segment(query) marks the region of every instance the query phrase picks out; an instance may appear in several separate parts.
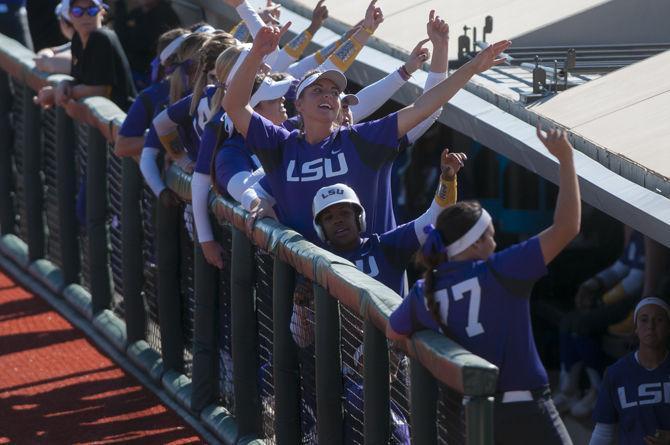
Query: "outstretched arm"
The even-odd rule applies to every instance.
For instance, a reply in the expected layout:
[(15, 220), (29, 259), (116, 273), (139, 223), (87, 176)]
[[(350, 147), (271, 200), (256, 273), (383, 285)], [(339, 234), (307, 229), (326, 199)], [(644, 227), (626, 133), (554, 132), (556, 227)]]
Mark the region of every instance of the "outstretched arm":
[(411, 105), (398, 112), (398, 137), (404, 136), (407, 132), (429, 116), (454, 96), (470, 79), (474, 75), (487, 70), (493, 66), (503, 63), (506, 59), (497, 57), (510, 46), (511, 42), (506, 40), (495, 43), (479, 53), (476, 57), (461, 67), (449, 77), (421, 96)]
[(263, 27), (258, 33), (249, 54), (241, 65), (231, 81), (230, 85), (227, 89), (222, 105), (231, 119), (237, 131), (246, 137), (253, 110), (249, 104), (254, 78), (263, 61), (263, 57), (272, 52), (276, 48), (280, 38), (292, 24), (289, 22), (281, 28), (270, 26)]
[(538, 122), (537, 135), (549, 152), (559, 160), (559, 191), (552, 225), (539, 234), (539, 238), (545, 264), (549, 264), (579, 232), (580, 228), (581, 212), (580, 194), (578, 181), (575, 170), (573, 156), (573, 148), (568, 140), (566, 131), (551, 128), (546, 134), (540, 130)]

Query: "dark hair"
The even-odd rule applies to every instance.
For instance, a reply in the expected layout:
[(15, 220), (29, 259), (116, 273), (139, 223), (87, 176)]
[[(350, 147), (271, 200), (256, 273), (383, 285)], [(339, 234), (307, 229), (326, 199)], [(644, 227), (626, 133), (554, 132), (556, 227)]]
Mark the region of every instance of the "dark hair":
[[(221, 122), (218, 129), (214, 152), (213, 153), (210, 164), (210, 176), (215, 191), (220, 195), (229, 196), (226, 190), (222, 190), (220, 189), (216, 180), (216, 158), (223, 147), (225, 142), (229, 136), (227, 131), (226, 131), (224, 122)], [(265, 75), (257, 74), (254, 79), (251, 95), (253, 95), (259, 88), (265, 78)]]
[[(482, 214), (482, 208), (480, 203), (476, 201), (460, 201), (444, 209), (437, 218), (436, 227), (444, 245), (447, 246), (460, 238), (472, 228)], [(435, 280), (434, 271), (439, 264), (447, 260), (446, 252), (441, 251), (427, 255), (420, 251), (418, 255), (418, 263), (427, 269), (424, 273), (424, 295), (426, 299), (427, 305), (433, 317), (446, 334), (446, 327), (441, 319), (439, 305), (434, 296), (435, 290)]]

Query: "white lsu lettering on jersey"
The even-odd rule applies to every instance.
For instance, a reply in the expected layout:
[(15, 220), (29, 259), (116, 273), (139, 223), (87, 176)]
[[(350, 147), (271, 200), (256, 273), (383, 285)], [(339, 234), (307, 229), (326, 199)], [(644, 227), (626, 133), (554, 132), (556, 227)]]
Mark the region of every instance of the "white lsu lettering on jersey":
[[(365, 273), (369, 276), (375, 278), (379, 273), (379, 269), (374, 256), (369, 256), (355, 261), (356, 268)], [(365, 262), (367, 258), (367, 269), (366, 271)]]
[(629, 401), (627, 399), (625, 387), (618, 387), (617, 391), (621, 408), (624, 409), (637, 406), (665, 403), (670, 404), (670, 382), (647, 383), (639, 385), (637, 393), (638, 399)]
[(329, 158), (321, 158), (303, 163), (299, 172), (296, 172), (296, 161), (292, 159), (289, 163), (287, 169), (287, 182), (304, 182), (317, 181), (323, 178), (330, 178), (343, 175), (348, 173), (348, 167), (344, 153), (337, 154), (337, 171), (333, 167), (333, 161)]
[(202, 137), (206, 123), (210, 119), (211, 115), (210, 102), (209, 98), (206, 96), (200, 99), (193, 121), (194, 130), (199, 137)]

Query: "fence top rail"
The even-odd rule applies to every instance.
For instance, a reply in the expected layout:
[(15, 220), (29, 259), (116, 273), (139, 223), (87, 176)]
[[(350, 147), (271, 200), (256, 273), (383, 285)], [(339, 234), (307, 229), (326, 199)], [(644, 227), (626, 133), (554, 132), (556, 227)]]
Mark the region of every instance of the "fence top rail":
[[(360, 271), (350, 262), (311, 243), (298, 233), (273, 220), (265, 219), (257, 222), (250, 237), (257, 246), (291, 265), (296, 271), (325, 288), (329, 293), (364, 319), (368, 319), (384, 333), (391, 313), (400, 305), (401, 297), (384, 285)], [(495, 392), (498, 369), (487, 361), (469, 352), (450, 339), (436, 332), (424, 331), (416, 334), (399, 345), (410, 356), (418, 359), (437, 379), (463, 394), (472, 396), (491, 395)], [(237, 203), (212, 193), (210, 199), (212, 211), (221, 223), (228, 223), (246, 233), (246, 212)], [(190, 200), (190, 176), (174, 165), (167, 171), (166, 184), (184, 200)]]
[[(334, 297), (365, 319), (371, 320), (377, 328), (384, 332), (390, 315), (402, 299), (390, 289), (361, 272), (351, 263), (309, 242), (298, 233), (272, 220), (262, 220), (257, 223), (250, 237), (256, 245), (291, 265), (295, 270), (323, 287)], [(498, 369), (487, 361), (471, 353), (446, 337), (434, 332), (422, 331), (398, 345), (409, 355), (419, 360), (438, 380), (457, 391), (469, 396), (487, 396), (495, 393)], [(35, 54), (14, 40), (0, 34), (0, 68), (20, 82), (37, 91), (44, 86), (68, 77), (60, 75), (50, 76), (37, 70), (33, 60)], [(90, 97), (79, 101), (77, 105), (68, 109), (68, 113), (76, 121), (96, 128), (112, 144), (126, 115), (110, 100), (100, 97)], [(226, 222), (245, 232), (246, 211), (233, 201), (211, 194), (210, 199), (211, 207), (220, 222)], [(190, 175), (173, 165), (167, 172), (166, 182), (184, 201), (190, 201)]]

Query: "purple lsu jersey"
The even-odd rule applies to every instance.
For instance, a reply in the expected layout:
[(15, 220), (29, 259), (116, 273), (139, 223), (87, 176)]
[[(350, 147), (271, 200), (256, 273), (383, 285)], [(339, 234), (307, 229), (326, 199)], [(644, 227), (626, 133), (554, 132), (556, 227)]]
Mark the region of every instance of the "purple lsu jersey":
[(619, 445), (644, 445), (644, 436), (654, 436), (657, 430), (670, 430), (670, 356), (666, 357), (663, 363), (654, 370), (647, 370), (639, 364), (635, 357), (635, 353), (630, 353), (620, 359), (607, 369), (599, 390), (598, 400), (594, 411), (593, 418), (595, 422), (607, 424), (618, 424), (619, 438)]
[(239, 133), (235, 132), (232, 136), (227, 139), (216, 155), (215, 163), (216, 183), (219, 190), (226, 190), (230, 180), (237, 174), (241, 172), (246, 172), (251, 173), (260, 167), (259, 163), (256, 157), (251, 155), (245, 145), (244, 139)]
[(169, 82), (164, 80), (153, 84), (141, 91), (131, 106), (119, 132), (120, 135), (126, 137), (141, 137), (150, 126), (153, 118), (157, 113), (168, 102), (169, 88)]
[(219, 137), (220, 132), (222, 131), (224, 111), (220, 109), (205, 123), (201, 139), (194, 171), (198, 173), (209, 175), (212, 159)]
[(534, 282), (547, 272), (538, 237), (534, 237), (494, 254), (486, 261), (454, 261), (442, 263), (436, 271), (435, 299), (439, 303), (440, 325), (435, 321), (425, 302), (423, 280), (419, 280), (390, 318), (391, 327), (400, 334), (408, 335), (423, 329), (442, 331), (466, 349), (499, 367), (498, 392), (539, 389), (548, 384), (547, 374), (536, 348), (531, 326), (529, 297)]
[(200, 100), (195, 116), (191, 116), (190, 109), (193, 97), (192, 93), (186, 96), (169, 106), (167, 110), (168, 115), (171, 121), (177, 124), (177, 130), (181, 141), (190, 159), (196, 162), (201, 139), (205, 124), (209, 116), (207, 106), (217, 88), (211, 87), (207, 87), (204, 97)]
[(343, 182), (355, 190), (366, 212), (368, 233), (383, 233), (389, 230), (387, 215), (391, 215), (392, 203), (386, 199), (388, 190), (379, 189), (381, 184), (390, 184), (390, 181), (381, 181), (380, 176), (391, 169), (383, 169), (397, 157), (399, 147), (396, 112), (378, 120), (340, 128), (331, 133), (326, 139), (315, 144), (309, 144), (298, 130), (290, 131), (274, 124), (254, 112), (250, 122), (246, 138), (248, 148), (257, 155), (265, 171), (266, 177), (276, 201), (277, 216), (281, 222), (304, 235), (310, 241), (317, 242), (318, 238), (313, 228), (311, 206), (315, 193), (322, 187)]
[(343, 257), (355, 264), (358, 269), (390, 288), (403, 297), (406, 293), (404, 274), (413, 254), (421, 247), (415, 231), (415, 222), (409, 222), (381, 235), (373, 234), (370, 238), (364, 239), (359, 248), (352, 252), (337, 252)]

